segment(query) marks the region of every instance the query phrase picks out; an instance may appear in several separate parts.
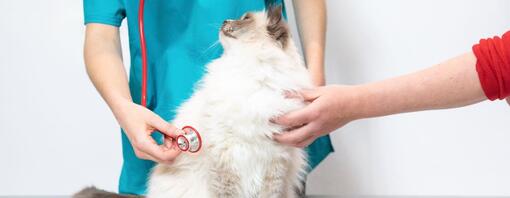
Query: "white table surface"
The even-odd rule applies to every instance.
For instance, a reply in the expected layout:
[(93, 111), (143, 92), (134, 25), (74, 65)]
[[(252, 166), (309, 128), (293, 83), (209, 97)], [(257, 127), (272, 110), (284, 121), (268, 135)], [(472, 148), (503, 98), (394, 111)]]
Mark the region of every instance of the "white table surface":
[[(309, 195), (311, 196), (307, 196), (307, 198), (510, 198), (510, 196), (501, 196), (497, 197), (491, 196), (471, 196), (467, 197), (465, 196), (350, 196), (346, 195), (340, 196), (327, 196), (313, 195)], [(17, 195), (19, 196), (0, 196), (0, 198), (70, 198), (70, 196), (21, 196)]]

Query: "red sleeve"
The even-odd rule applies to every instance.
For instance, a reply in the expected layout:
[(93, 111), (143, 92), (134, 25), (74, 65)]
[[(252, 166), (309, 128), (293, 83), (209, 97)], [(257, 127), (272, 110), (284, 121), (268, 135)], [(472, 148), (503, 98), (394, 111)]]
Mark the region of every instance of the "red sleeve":
[(482, 88), (487, 98), (491, 100), (502, 99), (510, 96), (510, 30), (501, 37), (497, 37), (485, 39), (481, 39), (479, 43), (474, 45), (472, 49), (477, 59), (476, 68)]

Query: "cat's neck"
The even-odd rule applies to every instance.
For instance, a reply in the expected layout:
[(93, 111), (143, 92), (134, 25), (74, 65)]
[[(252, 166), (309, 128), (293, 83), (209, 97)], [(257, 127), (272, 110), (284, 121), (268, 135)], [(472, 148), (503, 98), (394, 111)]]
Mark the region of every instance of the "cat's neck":
[(260, 62), (290, 62), (288, 61), (294, 62), (299, 65), (304, 65), (302, 61), (301, 57), (296, 48), (293, 42), (289, 42), (283, 50), (280, 46), (275, 43), (265, 43), (261, 43), (241, 44), (237, 45), (233, 45), (228, 48), (224, 50), (223, 56), (228, 57), (233, 57), (238, 60), (245, 60), (247, 61), (252, 60), (256, 60)]
[[(299, 87), (307, 87), (309, 77), (302, 60), (297, 50), (291, 48), (284, 50), (271, 46), (266, 48), (246, 48), (242, 47), (236, 48), (230, 48), (218, 59), (208, 65), (208, 79), (235, 79), (228, 83), (251, 82), (264, 82), (272, 87), (293, 88), (288, 85), (296, 85)], [(290, 45), (286, 47), (292, 47)]]

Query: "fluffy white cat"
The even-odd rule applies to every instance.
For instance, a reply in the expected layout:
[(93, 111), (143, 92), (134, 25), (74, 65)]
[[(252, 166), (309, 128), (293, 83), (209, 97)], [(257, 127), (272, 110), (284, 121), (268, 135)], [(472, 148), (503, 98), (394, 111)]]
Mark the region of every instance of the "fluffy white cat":
[(224, 48), (224, 55), (207, 65), (207, 72), (192, 97), (179, 108), (176, 118), (173, 122), (176, 126), (192, 125), (201, 133), (204, 145), (203, 149), (196, 154), (181, 154), (172, 165), (157, 165), (150, 179), (148, 198), (176, 197), (297, 197), (296, 191), (301, 188), (300, 178), (306, 167), (305, 155), (302, 149), (281, 145), (272, 140), (272, 134), (282, 132), (282, 128), (269, 122), (270, 119), (284, 113), (304, 106), (303, 101), (285, 98), (284, 91), (311, 88), (311, 80), (290, 36), (288, 28), (281, 15), (281, 7), (271, 8), (266, 12), (248, 13), (238, 20), (226, 20), (220, 30), (220, 41)]
[(282, 18), (281, 6), (271, 8), (266, 12), (247, 13), (239, 20), (225, 20), (220, 32), (220, 41), (224, 49), (224, 55), (208, 64), (206, 73), (194, 92), (193, 96), (178, 109), (176, 119), (171, 122), (178, 127), (190, 125), (197, 129), (201, 134), (203, 142), (202, 149), (197, 153), (183, 153), (177, 157), (171, 165), (160, 164), (155, 167), (150, 178), (147, 198), (184, 197), (188, 198), (261, 197), (298, 197), (298, 193), (302, 188), (300, 180), (307, 166), (305, 153), (302, 149), (279, 144), (272, 139), (273, 134), (281, 133), (284, 129), (277, 125), (270, 123), (270, 119), (289, 111), (305, 106), (302, 100), (285, 98), (284, 91), (311, 88), (312, 84), (307, 70), (292, 40), (286, 23)]

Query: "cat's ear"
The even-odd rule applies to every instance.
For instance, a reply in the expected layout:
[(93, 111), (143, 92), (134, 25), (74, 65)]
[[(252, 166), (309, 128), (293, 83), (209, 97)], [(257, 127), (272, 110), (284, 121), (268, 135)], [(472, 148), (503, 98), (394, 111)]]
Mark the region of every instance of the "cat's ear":
[(268, 20), (267, 30), (270, 36), (284, 48), (285, 48), (289, 38), (289, 32), (287, 25), (283, 19), (282, 12), (282, 7), (283, 6), (280, 5), (276, 6), (270, 6), (267, 12)]
[(282, 5), (278, 5), (276, 6), (269, 6), (269, 8), (267, 12), (268, 17), (270, 25), (271, 24), (275, 24), (279, 23), (282, 19)]

